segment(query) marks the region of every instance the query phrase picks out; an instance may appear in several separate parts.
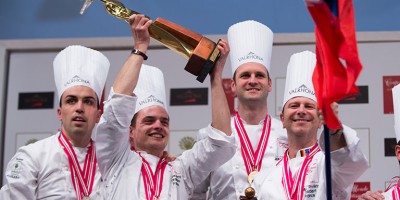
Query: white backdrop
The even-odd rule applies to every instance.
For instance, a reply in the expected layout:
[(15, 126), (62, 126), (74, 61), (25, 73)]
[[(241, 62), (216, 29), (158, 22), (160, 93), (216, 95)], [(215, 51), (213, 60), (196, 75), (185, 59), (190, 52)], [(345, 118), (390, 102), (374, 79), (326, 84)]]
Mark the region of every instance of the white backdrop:
[[(14, 153), (17, 147), (31, 136), (37, 138), (45, 137), (56, 132), (59, 126), (56, 116), (56, 109), (58, 104), (56, 95), (54, 101), (54, 109), (38, 110), (18, 110), (18, 94), (22, 92), (56, 92), (53, 77), (52, 61), (58, 51), (68, 45), (75, 44), (80, 44), (100, 50), (110, 59), (111, 66), (106, 85), (106, 95), (120, 67), (130, 52), (131, 38), (104, 38), (97, 39), (22, 41), (0, 41), (0, 46), (8, 52), (0, 51), (0, 55), (6, 55), (4, 64), (0, 58), (0, 70), (5, 73), (9, 70), (8, 77), (8, 82), (4, 81), (0, 83), (2, 96), (7, 98), (0, 99), (5, 119), (1, 120), (0, 128), (4, 126), (3, 139), (0, 151), (4, 157), (3, 170)], [(383, 105), (382, 76), (390, 76), (400, 75), (399, 65), (400, 61), (400, 33), (360, 33), (358, 37), (360, 55), (364, 68), (357, 84), (369, 86), (369, 104), (348, 104), (340, 106), (340, 117), (345, 124), (359, 130), (359, 136), (362, 140), (362, 146), (370, 161), (370, 168), (358, 181), (370, 181), (372, 190), (383, 189), (386, 182), (399, 173), (398, 163), (395, 157), (384, 157), (384, 138), (395, 138), (394, 130), (393, 115), (383, 115)], [(271, 66), (271, 76), (273, 83), (273, 90), (269, 97), (268, 108), (271, 115), (277, 117), (281, 102), (287, 63), (291, 54), (305, 50), (314, 51), (313, 34), (275, 34)], [(148, 52), (149, 60), (144, 63), (161, 68), (164, 73), (166, 84), (168, 102), (171, 88), (209, 88), (208, 78), (202, 83), (197, 82), (194, 76), (183, 70), (186, 63), (184, 58), (152, 41), (151, 48)], [(197, 129), (204, 127), (210, 122), (210, 105), (201, 106), (169, 106), (169, 111), (171, 118), (171, 140), (167, 149), (174, 154), (179, 154), (183, 151), (179, 147), (179, 139), (185, 136), (193, 136)], [(231, 69), (228, 61), (224, 74), (226, 78), (231, 78)], [(225, 38), (225, 35), (207, 36), (216, 42), (218, 38)], [(7, 85), (7, 91), (2, 92)]]

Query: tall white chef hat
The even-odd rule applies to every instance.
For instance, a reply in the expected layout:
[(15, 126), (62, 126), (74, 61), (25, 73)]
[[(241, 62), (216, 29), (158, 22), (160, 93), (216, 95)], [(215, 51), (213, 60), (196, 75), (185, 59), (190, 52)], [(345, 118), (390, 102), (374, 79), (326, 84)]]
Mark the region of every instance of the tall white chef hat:
[(81, 85), (86, 86), (94, 90), (99, 100), (100, 101), (109, 69), (110, 63), (104, 55), (98, 51), (82, 46), (76, 45), (72, 45), (74, 46), (69, 46), (57, 54), (53, 62), (54, 74), (55, 81), (59, 99), (60, 101), (62, 95), (64, 91), (71, 87)]
[(167, 107), (165, 87), (164, 78), (163, 74), (161, 70), (155, 67), (143, 64), (142, 65), (139, 76), (138, 82), (135, 89), (134, 88), (134, 93), (138, 98), (136, 103), (136, 107), (135, 114), (140, 111), (140, 110), (149, 106), (157, 105), (163, 107), (167, 112)]
[(299, 96), (306, 97), (316, 101), (314, 89), (312, 81), (312, 76), (315, 66), (316, 62), (316, 58), (315, 54), (309, 51), (304, 51), (302, 52), (293, 54), (291, 57), (287, 67), (287, 71), (285, 87), (284, 94), (283, 103), (283, 107), (285, 106), (286, 102), (292, 98)]
[(394, 122), (396, 137), (396, 141), (399, 142), (400, 138), (400, 84), (399, 84), (392, 88), (393, 103), (394, 113)]
[(272, 49), (273, 39), (273, 33), (267, 26), (256, 21), (249, 20), (237, 23), (229, 27), (227, 35), (228, 40), (230, 47), (230, 58), (232, 70), (232, 75), (239, 66), (245, 63), (252, 62), (261, 63), (270, 73), (270, 65)]

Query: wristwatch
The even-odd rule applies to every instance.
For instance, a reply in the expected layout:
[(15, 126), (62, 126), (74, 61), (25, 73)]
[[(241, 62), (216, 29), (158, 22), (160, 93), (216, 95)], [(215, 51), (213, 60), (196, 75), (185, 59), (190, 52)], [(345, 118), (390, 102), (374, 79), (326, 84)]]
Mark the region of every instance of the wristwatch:
[(131, 54), (134, 54), (142, 56), (144, 60), (147, 60), (148, 58), (146, 54), (136, 49), (133, 49), (131, 52)]

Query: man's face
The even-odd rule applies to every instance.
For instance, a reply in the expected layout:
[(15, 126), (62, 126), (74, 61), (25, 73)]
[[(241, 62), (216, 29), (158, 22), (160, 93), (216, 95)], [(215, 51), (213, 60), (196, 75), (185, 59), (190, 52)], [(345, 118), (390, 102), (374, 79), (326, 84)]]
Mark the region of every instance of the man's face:
[(95, 92), (91, 88), (84, 86), (74, 86), (64, 91), (61, 98), (61, 107), (59, 107), (57, 111), (58, 115), (58, 119), (62, 122), (62, 127), (63, 131), (67, 134), (91, 134), (92, 131), (95, 125), (100, 119), (101, 111), (98, 107), (97, 100), (97, 96)]
[(318, 116), (318, 110), (317, 103), (313, 100), (306, 97), (295, 97), (286, 102), (283, 112), (280, 116), (282, 123), (283, 123), (283, 127), (287, 129), (287, 132), (297, 136), (306, 136), (313, 137), (317, 135), (318, 128), (321, 127), (321, 121)]
[(134, 127), (131, 127), (130, 137), (133, 139), (134, 146), (136, 150), (143, 151), (154, 155), (158, 155), (163, 152), (168, 142), (169, 138), (169, 117), (166, 111), (163, 107), (154, 105), (144, 108), (137, 113), (136, 121)]
[(232, 83), (232, 92), (236, 94), (240, 102), (262, 101), (266, 101), (269, 92), (271, 92), (272, 87), (272, 83), (269, 77), (267, 69), (262, 65), (258, 63), (250, 62), (251, 63), (246, 63), (240, 66), (236, 69), (236, 73), (234, 79), (235, 79)]

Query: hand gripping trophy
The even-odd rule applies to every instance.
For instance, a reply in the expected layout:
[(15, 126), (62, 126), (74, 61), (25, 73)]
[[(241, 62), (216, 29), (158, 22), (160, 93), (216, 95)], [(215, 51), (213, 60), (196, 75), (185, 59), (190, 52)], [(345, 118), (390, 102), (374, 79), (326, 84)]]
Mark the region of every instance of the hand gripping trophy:
[[(188, 62), (185, 67), (185, 70), (196, 76), (199, 82), (203, 82), (207, 75), (211, 71), (219, 57), (220, 53), (217, 47), (217, 44), (205, 37), (188, 29), (161, 18), (157, 18), (149, 27), (150, 36), (161, 43), (165, 46), (186, 58)], [(130, 16), (134, 14), (140, 14), (127, 8), (120, 2), (115, 0), (99, 0), (103, 3), (106, 10), (109, 14), (123, 20), (127, 21)], [(94, 1), (92, 0), (86, 0), (81, 10), (81, 14), (85, 11), (88, 6)]]

